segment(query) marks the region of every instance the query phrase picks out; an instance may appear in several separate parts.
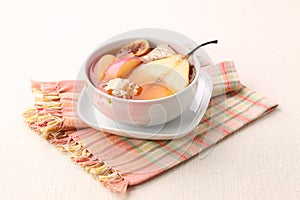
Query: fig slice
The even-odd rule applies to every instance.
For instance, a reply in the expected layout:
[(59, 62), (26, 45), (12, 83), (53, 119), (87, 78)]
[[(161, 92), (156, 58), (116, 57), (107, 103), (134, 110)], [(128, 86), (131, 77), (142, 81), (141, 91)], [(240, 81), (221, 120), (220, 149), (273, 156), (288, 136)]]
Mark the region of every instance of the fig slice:
[(136, 56), (140, 56), (144, 55), (150, 51), (151, 49), (150, 45), (148, 41), (144, 39), (138, 39), (140, 40), (135, 40), (126, 45), (122, 47), (119, 53), (120, 54), (132, 53)]

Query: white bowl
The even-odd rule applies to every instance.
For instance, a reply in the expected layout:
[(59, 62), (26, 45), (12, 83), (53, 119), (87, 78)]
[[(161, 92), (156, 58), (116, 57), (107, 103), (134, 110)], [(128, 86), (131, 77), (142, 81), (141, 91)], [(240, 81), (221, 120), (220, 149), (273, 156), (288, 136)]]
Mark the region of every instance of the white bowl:
[[(174, 119), (179, 116), (189, 108), (196, 96), (200, 66), (199, 59), (192, 55), (189, 59), (190, 64), (194, 66), (196, 70), (196, 75), (193, 81), (184, 89), (172, 95), (158, 99), (146, 100), (130, 100), (118, 98), (107, 94), (96, 88), (93, 84), (90, 75), (90, 69), (95, 61), (107, 53), (119, 48), (135, 39), (141, 39), (139, 38), (131, 38), (111, 42), (99, 47), (89, 56), (84, 64), (84, 72), (86, 84), (86, 91), (89, 98), (98, 110), (107, 117), (118, 122), (138, 126), (151, 126), (164, 124)], [(189, 50), (183, 46), (174, 43), (163, 41), (159, 38), (143, 37), (143, 38), (148, 40), (152, 45), (168, 44), (176, 51), (181, 54), (186, 54)]]

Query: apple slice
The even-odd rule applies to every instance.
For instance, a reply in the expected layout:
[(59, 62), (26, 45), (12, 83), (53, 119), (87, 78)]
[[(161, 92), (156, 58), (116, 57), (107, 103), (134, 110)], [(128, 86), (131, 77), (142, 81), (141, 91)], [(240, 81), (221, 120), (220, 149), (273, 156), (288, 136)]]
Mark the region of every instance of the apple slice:
[(189, 83), (189, 70), (190, 66), (187, 60), (182, 58), (181, 54), (176, 54), (163, 59), (152, 61), (135, 69), (128, 78), (129, 79), (139, 85), (143, 85), (147, 83), (160, 83), (165, 85), (175, 92), (179, 91), (185, 88)]
[(143, 62), (139, 59), (135, 57), (130, 57), (132, 58), (127, 58), (121, 59), (113, 63), (107, 67), (106, 68), (102, 74), (101, 79), (103, 81), (108, 81), (115, 78), (123, 78), (127, 76), (131, 71), (142, 63)]
[(112, 64), (112, 63), (116, 61), (116, 56), (109, 54), (105, 54), (107, 55), (102, 56), (97, 62), (94, 66), (93, 68), (93, 72), (97, 77), (98, 81), (99, 79), (106, 68), (107, 67)]

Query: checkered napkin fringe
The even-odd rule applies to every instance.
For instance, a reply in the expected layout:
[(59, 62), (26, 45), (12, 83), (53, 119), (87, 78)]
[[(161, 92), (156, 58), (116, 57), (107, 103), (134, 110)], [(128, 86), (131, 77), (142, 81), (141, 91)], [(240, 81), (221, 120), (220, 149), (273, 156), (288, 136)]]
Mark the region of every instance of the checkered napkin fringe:
[[(233, 62), (222, 62), (215, 66), (210, 66), (204, 68), (212, 77), (214, 87), (213, 93), (214, 98), (211, 99), (210, 104), (203, 118), (195, 130), (186, 136), (178, 139), (162, 141), (158, 141), (131, 139), (106, 133), (90, 128), (80, 120), (76, 112), (76, 106), (79, 95), (84, 85), (83, 81), (42, 82), (32, 81), (32, 91), (35, 97), (35, 103), (34, 108), (29, 109), (24, 112), (23, 116), (28, 125), (32, 129), (58, 148), (70, 155), (71, 159), (81, 166), (84, 170), (88, 172), (96, 179), (102, 183), (111, 190), (117, 192), (126, 192), (128, 186), (138, 184), (147, 180), (167, 170), (192, 157), (211, 146), (242, 127), (276, 108), (277, 104), (258, 93), (246, 87), (241, 85)], [(221, 94), (225, 94), (226, 98)]]

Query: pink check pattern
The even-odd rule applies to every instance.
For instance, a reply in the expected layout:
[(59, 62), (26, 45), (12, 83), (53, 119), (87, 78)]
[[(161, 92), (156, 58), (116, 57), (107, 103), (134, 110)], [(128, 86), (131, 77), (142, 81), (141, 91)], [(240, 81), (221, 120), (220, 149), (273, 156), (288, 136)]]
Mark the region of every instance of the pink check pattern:
[(77, 104), (78, 97), (84, 85), (83, 81), (40, 82), (32, 81), (32, 91), (35, 96), (35, 103), (34, 108), (24, 111), (24, 119), (33, 130), (38, 133), (58, 148), (69, 153), (70, 157), (85, 170), (111, 190), (118, 192), (126, 192), (128, 186), (135, 185), (145, 181), (187, 160), (232, 134), (244, 126), (270, 112), (276, 108), (277, 104), (253, 90), (241, 85), (235, 66), (233, 62), (222, 62), (215, 66), (208, 66), (203, 69), (211, 75), (214, 87), (213, 92), (213, 97), (207, 110), (203, 118), (195, 130), (190, 133), (186, 136), (178, 139), (161, 141), (133, 139), (118, 136), (96, 130), (89, 127), (80, 120), (75, 109)]

